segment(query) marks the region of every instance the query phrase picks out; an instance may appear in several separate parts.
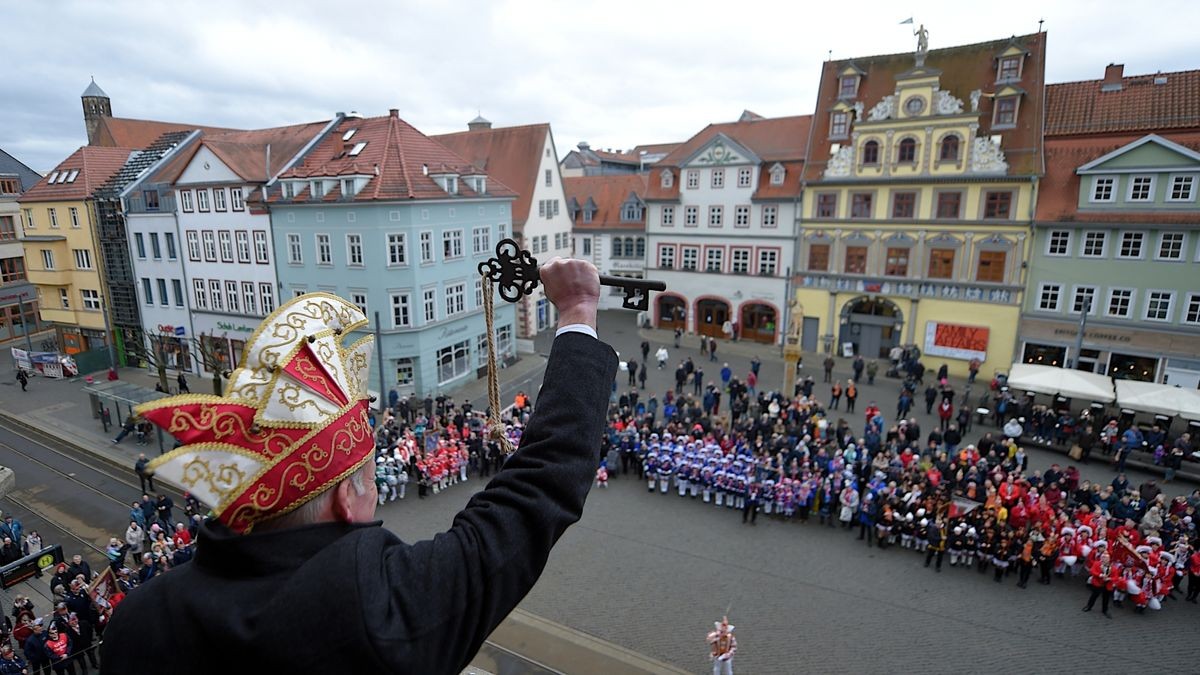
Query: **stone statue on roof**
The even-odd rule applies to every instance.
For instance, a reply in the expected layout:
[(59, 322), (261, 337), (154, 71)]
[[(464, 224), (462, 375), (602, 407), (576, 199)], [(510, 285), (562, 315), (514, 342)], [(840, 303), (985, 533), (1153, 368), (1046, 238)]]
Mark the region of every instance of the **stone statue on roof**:
[(929, 34), (927, 28), (926, 30), (922, 23), (913, 35), (918, 37), (917, 48), (917, 53), (922, 55), (928, 52), (928, 38)]

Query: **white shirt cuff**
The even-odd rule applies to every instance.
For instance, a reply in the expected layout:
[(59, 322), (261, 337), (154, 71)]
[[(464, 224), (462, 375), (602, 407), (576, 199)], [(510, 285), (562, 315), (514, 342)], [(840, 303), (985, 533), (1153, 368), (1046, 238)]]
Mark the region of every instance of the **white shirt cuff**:
[(556, 331), (555, 335), (556, 337), (569, 332), (576, 332), (585, 334), (597, 339), (598, 339), (598, 335), (595, 329), (587, 324), (577, 323), (559, 327)]

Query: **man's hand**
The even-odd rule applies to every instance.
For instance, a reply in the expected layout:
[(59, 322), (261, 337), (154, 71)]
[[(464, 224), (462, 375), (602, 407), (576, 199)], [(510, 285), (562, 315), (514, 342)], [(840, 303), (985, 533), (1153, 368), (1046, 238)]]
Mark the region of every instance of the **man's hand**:
[(539, 274), (547, 297), (557, 308), (559, 315), (558, 322), (560, 326), (575, 324), (585, 324), (595, 329), (600, 288), (598, 272), (592, 263), (582, 260), (555, 257), (539, 268)]

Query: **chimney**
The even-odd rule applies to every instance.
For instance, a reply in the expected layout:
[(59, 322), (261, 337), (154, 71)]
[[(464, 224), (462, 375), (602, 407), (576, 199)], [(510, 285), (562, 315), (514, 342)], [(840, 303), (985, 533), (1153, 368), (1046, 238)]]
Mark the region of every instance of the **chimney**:
[(1110, 64), (1106, 67), (1101, 89), (1102, 92), (1119, 91), (1123, 88), (1122, 82), (1123, 74), (1123, 64)]
[(389, 109), (389, 116), (392, 118), (398, 118), (398, 114), (399, 110), (396, 108), (393, 108)]

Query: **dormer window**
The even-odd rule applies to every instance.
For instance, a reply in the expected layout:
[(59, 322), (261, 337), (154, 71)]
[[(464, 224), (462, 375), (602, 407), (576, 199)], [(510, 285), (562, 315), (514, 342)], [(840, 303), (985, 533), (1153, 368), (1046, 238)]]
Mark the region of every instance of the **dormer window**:
[(589, 209), (583, 209), (583, 222), (588, 223), (592, 222), (593, 214), (593, 210)]
[(466, 177), (467, 182), (473, 191), (479, 194), (486, 194), (486, 177), (482, 175), (477, 175), (475, 176), (470, 176)]
[(856, 96), (859, 78), (857, 75), (844, 75), (839, 78), (839, 98), (844, 99), (852, 99)]
[(342, 179), (342, 187), (341, 189), (343, 197), (354, 197), (357, 192), (356, 180), (352, 178)]
[(641, 212), (641, 208), (639, 204), (635, 202), (629, 202), (623, 206), (621, 218), (623, 222), (637, 222), (642, 219)]
[(668, 169), (663, 169), (660, 175), (662, 189), (670, 189), (673, 185), (673, 173)]
[(1003, 82), (1016, 81), (1020, 79), (1021, 63), (1021, 58), (1018, 56), (1007, 56), (999, 59), (997, 73), (997, 82)]
[(458, 178), (455, 176), (446, 176), (445, 181), (445, 189), (447, 193), (452, 194), (458, 194)]
[[(281, 185), (282, 193), (283, 197), (289, 199), (294, 198), (295, 194), (294, 184), (290, 182), (283, 182)], [(186, 207), (191, 200), (184, 198), (184, 204)], [(185, 208), (185, 210), (189, 210), (191, 209)]]
[(322, 198), (324, 195), (324, 182), (319, 180), (310, 182), (310, 194), (312, 198)]
[(786, 174), (786, 170), (781, 164), (775, 164), (770, 170), (770, 181), (771, 185), (782, 185)]
[(849, 113), (845, 111), (836, 111), (831, 114), (830, 131), (829, 137), (832, 139), (843, 139), (848, 137)]
[(996, 99), (993, 122), (993, 128), (1014, 127), (1016, 121), (1018, 106), (1018, 97), (1014, 96), (1010, 96)]

